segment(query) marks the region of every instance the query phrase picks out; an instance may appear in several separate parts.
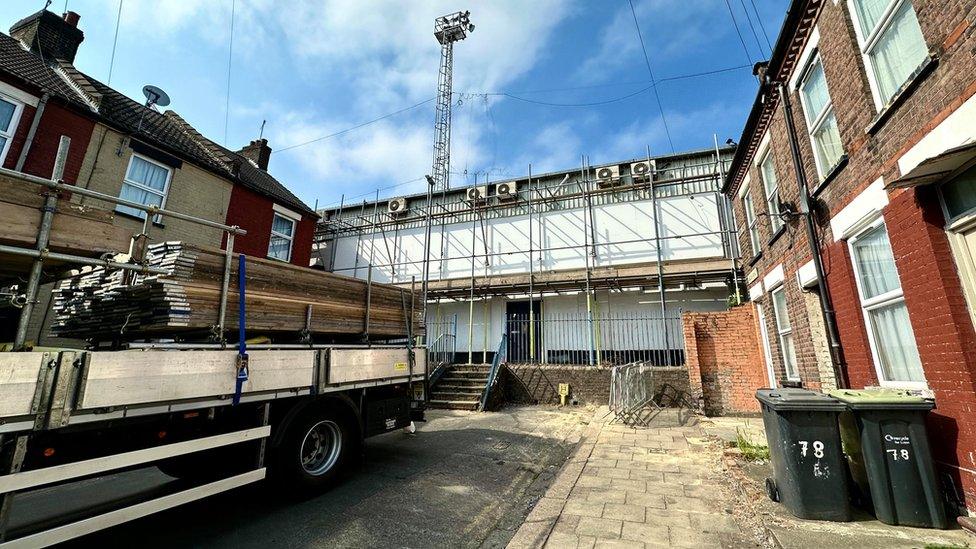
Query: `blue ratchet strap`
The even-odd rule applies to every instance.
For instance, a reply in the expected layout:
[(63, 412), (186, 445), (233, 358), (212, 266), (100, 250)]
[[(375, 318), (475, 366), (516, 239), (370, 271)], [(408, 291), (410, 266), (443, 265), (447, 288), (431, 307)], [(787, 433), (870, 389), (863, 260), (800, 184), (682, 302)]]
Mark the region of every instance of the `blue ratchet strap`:
[(239, 254), (239, 344), (238, 355), (236, 364), (237, 368), (235, 391), (232, 403), (235, 405), (239, 404), (244, 382), (248, 380), (248, 356), (246, 350), (245, 319), (246, 315), (245, 301), (246, 287), (246, 281), (245, 254)]

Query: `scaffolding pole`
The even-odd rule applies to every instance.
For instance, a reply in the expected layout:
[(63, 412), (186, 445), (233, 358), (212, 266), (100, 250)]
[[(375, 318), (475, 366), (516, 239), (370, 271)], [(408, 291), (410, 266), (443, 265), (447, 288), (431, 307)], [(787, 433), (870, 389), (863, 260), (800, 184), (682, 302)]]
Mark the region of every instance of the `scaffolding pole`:
[[(593, 324), (592, 303), (593, 299), (591, 287), (590, 274), (591, 266), (588, 240), (589, 236), (588, 220), (587, 213), (588, 209), (584, 209), (584, 245), (586, 305), (589, 339), (589, 365), (595, 365), (594, 358), (594, 349), (595, 345), (593, 329)], [(583, 183), (588, 181), (585, 157), (581, 156), (581, 178), (578, 183), (581, 193), (585, 196), (589, 196), (584, 190)]]
[[(665, 349), (665, 361), (666, 365), (671, 366), (670, 345), (670, 337), (666, 320), (666, 300), (664, 287), (663, 270), (659, 216), (660, 212), (657, 200), (657, 193), (652, 183), (650, 192), (651, 196), (652, 214), (652, 220), (654, 228), (656, 259), (658, 278), (658, 286), (664, 339)], [(651, 158), (649, 146), (646, 146), (646, 155), (648, 163), (651, 163)]]
[(533, 258), (533, 249), (534, 245), (533, 232), (533, 220), (534, 220), (531, 188), (532, 182), (532, 167), (529, 163), (528, 168), (527, 203), (529, 213), (528, 229), (529, 245), (528, 256), (529, 270), (529, 289), (528, 304), (529, 312), (528, 316), (529, 320), (529, 362), (533, 364), (536, 360), (536, 340), (535, 325), (534, 302), (534, 280), (535, 274)]

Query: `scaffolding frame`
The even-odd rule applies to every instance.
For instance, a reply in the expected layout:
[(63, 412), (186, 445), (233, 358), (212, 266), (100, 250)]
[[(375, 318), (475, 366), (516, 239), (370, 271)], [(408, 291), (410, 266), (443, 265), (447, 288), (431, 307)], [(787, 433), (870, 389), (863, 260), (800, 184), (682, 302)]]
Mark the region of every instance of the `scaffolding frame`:
[[(500, 180), (496, 183), (515, 181), (519, 186), (519, 195), (514, 199), (491, 195), (479, 201), (449, 200), (448, 189), (429, 186), (426, 195), (413, 196), (415, 215), (395, 215), (377, 211), (378, 199), (373, 203), (373, 216), (363, 215), (367, 203), (361, 204), (359, 216), (341, 202), (339, 209), (326, 210), (316, 230), (316, 244), (332, 246), (332, 270), (341, 274), (349, 270), (358, 275), (360, 249), (364, 232), (374, 239), (379, 232), (387, 243), (387, 232), (392, 229), (395, 234), (392, 251), (387, 247), (386, 262), (374, 263), (371, 245), (369, 268), (390, 269), (392, 284), (403, 284), (396, 277), (396, 272), (422, 264), (425, 309), (428, 303), (468, 301), (468, 362), (473, 362), (475, 301), (484, 301), (484, 340), (488, 338), (489, 299), (500, 296), (528, 300), (529, 354), (534, 361), (537, 341), (534, 302), (554, 293), (582, 291), (585, 295), (590, 341), (589, 364), (599, 364), (601, 353), (595, 308), (597, 290), (619, 291), (636, 286), (655, 286), (663, 319), (667, 310), (665, 291), (666, 280), (677, 276), (665, 272), (665, 266), (681, 262), (662, 258), (662, 248), (668, 241), (699, 237), (718, 237), (724, 258), (729, 260), (728, 268), (709, 273), (687, 272), (692, 279), (723, 277), (738, 296), (740, 275), (736, 257), (737, 235), (728, 198), (720, 192), (721, 182), (731, 158), (731, 149), (719, 149), (716, 138), (714, 151), (702, 151), (655, 158), (646, 146), (646, 157), (616, 164), (620, 166), (646, 161), (651, 169), (645, 177), (622, 172), (620, 185), (602, 186), (587, 156), (582, 154), (578, 176), (572, 182), (572, 170), (535, 175), (530, 163), (525, 177)], [(625, 201), (650, 201), (653, 237), (597, 242), (593, 212), (594, 203), (601, 205)], [(719, 228), (715, 231), (676, 235), (662, 235), (660, 200), (674, 197), (704, 195), (714, 196)], [(655, 255), (653, 266), (656, 274), (639, 276), (637, 280), (613, 278), (594, 284), (593, 275), (601, 248), (640, 243), (654, 245)], [(548, 211), (583, 209), (583, 242), (559, 246), (535, 245), (535, 225)], [(541, 264), (546, 253), (580, 249), (585, 257), (582, 280), (564, 281), (558, 285), (537, 279), (535, 255)], [(528, 247), (511, 251), (491, 251), (485, 231), (486, 219), (528, 216)], [(492, 258), (524, 254), (528, 261), (526, 282), (517, 284), (494, 284), (493, 279), (508, 275), (488, 275)], [(460, 260), (470, 261), (466, 287), (452, 291), (431, 288), (433, 264), (437, 264), (436, 282), (464, 279), (445, 275), (445, 263)], [(401, 257), (399, 236), (405, 228), (424, 228), (423, 257), (417, 260)], [(471, 251), (451, 256), (450, 244), (444, 236), (447, 225), (471, 223)], [(338, 240), (354, 235), (358, 239), (354, 268), (336, 268), (335, 260)], [(432, 258), (430, 233), (436, 227), (440, 234), (440, 254)], [(476, 250), (479, 224), (483, 235), (483, 251)], [(479, 260), (484, 262), (484, 276), (478, 279), (476, 264)], [(564, 175), (559, 183), (544, 184), (544, 180)], [(696, 158), (705, 160), (696, 164), (681, 161)], [(486, 346), (481, 361), (488, 357)]]

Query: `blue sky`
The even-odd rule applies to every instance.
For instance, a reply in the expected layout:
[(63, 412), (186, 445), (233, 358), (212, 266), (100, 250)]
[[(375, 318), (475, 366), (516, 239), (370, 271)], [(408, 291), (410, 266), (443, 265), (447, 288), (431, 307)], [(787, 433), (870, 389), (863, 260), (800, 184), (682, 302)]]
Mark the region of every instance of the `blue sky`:
[[(431, 34), (434, 17), (468, 8), (477, 30), (456, 47), (452, 187), (479, 180), (525, 176), (530, 162), (535, 173), (577, 166), (583, 153), (596, 163), (642, 156), (647, 145), (654, 155), (671, 149), (652, 90), (618, 101), (595, 105), (648, 88), (649, 77), (628, 0), (489, 0), (473, 1), (333, 0), (236, 0), (227, 134), (224, 138), (232, 0), (124, 0), (111, 85), (141, 102), (141, 87), (148, 82), (164, 88), (173, 99), (171, 107), (207, 136), (236, 150), (258, 136), (262, 120), (267, 120), (265, 135), (274, 149), (269, 170), (310, 205), (360, 201), (379, 188), (382, 197), (423, 191), (422, 176), (430, 171), (434, 104), (430, 102), (339, 136), (281, 151), (434, 98), (440, 47)], [(712, 134), (737, 140), (758, 86), (748, 67), (676, 81), (672, 77), (742, 66), (769, 55), (763, 26), (772, 44), (789, 3), (783, 0), (633, 0), (675, 150), (712, 147)], [(108, 78), (119, 0), (67, 0), (68, 9), (79, 13), (86, 37), (75, 63), (81, 70), (105, 82)], [(7, 30), (16, 20), (42, 7), (44, 0), (4, 0), (0, 6), (0, 25)], [(66, 0), (53, 0), (51, 11), (63, 12)], [(732, 24), (729, 5), (738, 20), (742, 41)]]

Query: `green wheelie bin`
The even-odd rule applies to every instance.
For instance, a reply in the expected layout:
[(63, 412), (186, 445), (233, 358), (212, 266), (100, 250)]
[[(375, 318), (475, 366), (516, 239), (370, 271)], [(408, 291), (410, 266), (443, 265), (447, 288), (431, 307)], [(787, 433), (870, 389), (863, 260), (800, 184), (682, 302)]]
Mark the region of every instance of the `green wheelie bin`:
[(948, 528), (948, 520), (941, 488), (938, 482), (927, 435), (926, 416), (934, 406), (933, 402), (907, 392), (888, 389), (869, 390), (836, 390), (829, 394), (846, 404), (848, 411), (840, 415), (841, 430), (853, 477), (862, 495), (869, 495), (876, 518), (886, 524), (934, 528)]
[(845, 410), (845, 405), (827, 395), (805, 389), (783, 388), (779, 389), (761, 389), (755, 394), (761, 404), (763, 421), (768, 443), (774, 477), (766, 480), (767, 493), (772, 500), (782, 502), (792, 514), (803, 519), (838, 521), (850, 521), (852, 517), (848, 488), (847, 467), (843, 454), (838, 425), (838, 415)]

